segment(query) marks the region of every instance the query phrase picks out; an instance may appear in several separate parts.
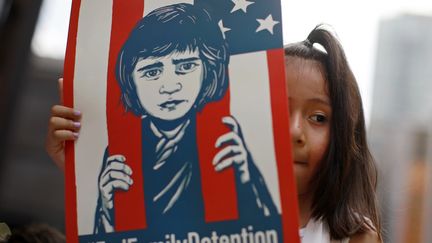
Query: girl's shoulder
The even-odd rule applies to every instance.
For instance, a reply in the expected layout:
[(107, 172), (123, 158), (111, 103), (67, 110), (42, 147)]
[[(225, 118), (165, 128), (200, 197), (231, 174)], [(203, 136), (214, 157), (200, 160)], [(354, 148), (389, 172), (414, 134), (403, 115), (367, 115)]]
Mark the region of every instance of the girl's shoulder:
[(357, 233), (350, 237), (350, 239), (349, 243), (380, 243), (382, 242), (379, 237), (376, 231), (375, 231), (371, 229), (366, 232)]
[(366, 228), (365, 231), (356, 233), (350, 237), (350, 243), (376, 243), (381, 243), (382, 241), (377, 232), (377, 231), (372, 222), (369, 218), (365, 217), (366, 222), (365, 223), (364, 228)]
[(332, 240), (330, 235), (330, 231), (327, 224), (320, 219), (317, 220), (311, 219), (306, 226), (306, 227), (300, 230), (300, 234), (302, 239), (302, 242), (307, 243), (313, 242), (328, 243), (383, 243), (379, 236), (375, 228), (367, 223), (367, 228), (366, 232), (358, 232), (350, 236), (340, 240)]
[(328, 225), (320, 219), (310, 219), (305, 228), (300, 229), (301, 242), (304, 243), (347, 243), (349, 242), (349, 238), (345, 238), (341, 240), (332, 240), (330, 235), (330, 231)]

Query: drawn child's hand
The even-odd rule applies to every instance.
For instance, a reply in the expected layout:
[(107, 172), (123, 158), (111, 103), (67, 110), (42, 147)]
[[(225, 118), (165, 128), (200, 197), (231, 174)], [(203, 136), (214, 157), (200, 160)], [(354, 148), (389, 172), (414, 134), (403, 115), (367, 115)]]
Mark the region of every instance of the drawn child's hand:
[[(80, 112), (68, 107), (60, 105), (54, 105), (51, 109), (51, 116), (49, 120), (48, 126), (48, 130), (45, 144), (45, 148), (48, 154), (57, 165), (64, 171), (65, 156), (64, 151), (65, 145), (65, 141), (70, 140), (76, 140), (78, 136), (81, 125), (80, 121), (81, 119), (81, 114)], [(61, 98), (63, 79), (58, 79), (59, 87), (59, 93)]]
[[(231, 116), (227, 116), (222, 118), (223, 123), (231, 128), (231, 132), (221, 135), (217, 140), (215, 144), (217, 148), (223, 147), (213, 158), (213, 163), (216, 171), (220, 171), (224, 169), (234, 165), (236, 169), (240, 176), (241, 183), (246, 183), (250, 181), (250, 175), (248, 165), (248, 152), (245, 145), (238, 122)], [(222, 146), (226, 145), (225, 147)]]
[(99, 189), (99, 193), (102, 201), (102, 209), (106, 218), (110, 221), (112, 221), (111, 217), (112, 213), (113, 205), (113, 195), (114, 191), (118, 189), (126, 191), (130, 189), (128, 188), (134, 183), (131, 177), (132, 173), (131, 169), (125, 162), (126, 158), (122, 155), (112, 155), (107, 158), (106, 166), (101, 172), (99, 179), (98, 185)]

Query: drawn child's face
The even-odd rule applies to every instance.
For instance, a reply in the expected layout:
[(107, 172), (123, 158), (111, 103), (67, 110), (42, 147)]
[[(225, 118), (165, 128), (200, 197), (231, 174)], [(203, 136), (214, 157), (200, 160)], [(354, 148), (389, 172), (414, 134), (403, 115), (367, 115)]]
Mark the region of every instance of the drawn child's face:
[(305, 196), (310, 195), (311, 191), (309, 187), (309, 183), (313, 176), (318, 165), (323, 159), (329, 145), (330, 129), (332, 110), (327, 90), (326, 82), (322, 71), (322, 67), (319, 62), (312, 60), (307, 60), (296, 57), (286, 57), (286, 78), (288, 86), (288, 90), (290, 110), (290, 129), (292, 140), (294, 167), (297, 184), (298, 193)]
[(199, 57), (199, 53), (196, 49), (195, 51), (175, 52), (169, 55), (160, 57), (151, 57), (139, 60), (136, 65), (133, 72), (133, 77), (137, 90), (138, 97), (144, 109), (150, 116), (165, 120), (175, 120), (183, 117), (194, 105), (200, 91), (202, 85), (203, 73), (202, 61)]

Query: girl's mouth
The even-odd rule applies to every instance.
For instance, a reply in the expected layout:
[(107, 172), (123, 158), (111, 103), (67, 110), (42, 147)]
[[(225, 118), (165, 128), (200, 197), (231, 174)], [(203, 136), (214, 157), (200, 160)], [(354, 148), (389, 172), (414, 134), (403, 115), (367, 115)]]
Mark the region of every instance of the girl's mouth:
[(303, 165), (308, 165), (308, 163), (304, 161), (300, 161), (296, 160), (295, 159), (294, 164)]
[(171, 100), (167, 101), (158, 105), (161, 109), (161, 110), (165, 109), (169, 109), (167, 110), (170, 111), (175, 110), (178, 105), (184, 102), (186, 102), (186, 100)]

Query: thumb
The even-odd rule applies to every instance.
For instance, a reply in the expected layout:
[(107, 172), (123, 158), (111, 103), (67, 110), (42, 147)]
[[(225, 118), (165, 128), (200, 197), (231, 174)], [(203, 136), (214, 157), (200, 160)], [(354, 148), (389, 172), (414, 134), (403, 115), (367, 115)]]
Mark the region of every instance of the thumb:
[(59, 78), (58, 81), (58, 89), (60, 100), (60, 102), (63, 106), (63, 78)]

